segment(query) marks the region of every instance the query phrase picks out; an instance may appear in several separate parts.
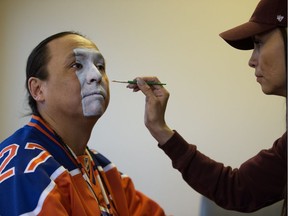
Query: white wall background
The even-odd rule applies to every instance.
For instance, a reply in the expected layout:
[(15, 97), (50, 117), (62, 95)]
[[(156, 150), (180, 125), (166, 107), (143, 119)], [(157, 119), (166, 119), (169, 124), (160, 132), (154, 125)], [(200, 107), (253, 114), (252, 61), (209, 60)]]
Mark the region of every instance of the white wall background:
[[(24, 88), (26, 59), (33, 48), (44, 38), (60, 31), (69, 30), (77, 30), (94, 40), (106, 58), (108, 65), (108, 74), (111, 79), (127, 80), (142, 75), (155, 75), (168, 84), (167, 87), (171, 94), (167, 110), (167, 121), (171, 127), (178, 130), (189, 142), (198, 144), (198, 148), (212, 158), (235, 168), (262, 149), (270, 147), (273, 141), (285, 131), (285, 102), (283, 98), (264, 95), (254, 76), (254, 70), (247, 65), (251, 52), (235, 50), (229, 46), (218, 36), (220, 32), (247, 21), (259, 0), (208, 0), (204, 1), (186, 0), (81, 0), (48, 0), (44, 1), (34, 0), (1, 0), (0, 5), (0, 50), (0, 99), (1, 103), (0, 122), (0, 140), (2, 140), (28, 121), (30, 117), (22, 117), (28, 112), (26, 102), (26, 93)], [(177, 216), (238, 215), (242, 214), (222, 210), (190, 188), (182, 179), (180, 174), (172, 168), (170, 160), (164, 155), (146, 129), (143, 122), (144, 98), (140, 93), (131, 93), (124, 85), (111, 83), (111, 101), (108, 110), (95, 127), (89, 145), (103, 153), (115, 163), (119, 169), (132, 177), (137, 188), (145, 193), (161, 204), (167, 213)], [(279, 215), (281, 202), (273, 206), (250, 215)]]

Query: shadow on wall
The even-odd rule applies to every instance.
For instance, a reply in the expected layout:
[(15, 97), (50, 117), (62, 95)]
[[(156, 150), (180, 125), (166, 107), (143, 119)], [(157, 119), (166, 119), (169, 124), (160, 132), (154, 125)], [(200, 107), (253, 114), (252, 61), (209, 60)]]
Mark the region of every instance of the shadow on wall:
[(247, 216), (276, 216), (281, 215), (282, 205), (283, 205), (283, 201), (281, 201), (270, 206), (257, 211), (252, 213), (241, 213), (233, 211), (226, 210), (216, 205), (215, 203), (208, 199), (204, 197), (202, 197), (200, 208), (200, 216)]

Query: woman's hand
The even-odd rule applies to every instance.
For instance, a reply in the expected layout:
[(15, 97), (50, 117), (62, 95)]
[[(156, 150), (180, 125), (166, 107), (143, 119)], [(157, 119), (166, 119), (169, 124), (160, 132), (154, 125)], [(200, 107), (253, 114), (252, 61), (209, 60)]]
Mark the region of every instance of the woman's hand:
[(127, 88), (133, 89), (133, 92), (142, 91), (146, 98), (145, 109), (144, 121), (145, 125), (148, 129), (154, 138), (161, 144), (165, 144), (171, 137), (174, 133), (167, 125), (165, 121), (165, 113), (167, 104), (169, 97), (169, 92), (161, 85), (149, 85), (145, 82), (149, 81), (156, 82), (160, 82), (157, 77), (138, 77), (135, 79), (137, 82), (137, 84), (131, 84), (127, 85)]

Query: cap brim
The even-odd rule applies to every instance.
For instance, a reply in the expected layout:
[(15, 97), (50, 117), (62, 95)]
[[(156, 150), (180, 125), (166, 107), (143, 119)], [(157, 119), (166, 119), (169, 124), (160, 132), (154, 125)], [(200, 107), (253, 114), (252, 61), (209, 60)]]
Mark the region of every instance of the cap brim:
[(241, 25), (226, 31), (219, 34), (228, 44), (237, 49), (245, 50), (249, 50), (254, 48), (253, 37), (254, 36), (274, 28), (276, 27), (272, 25), (266, 25), (253, 22), (248, 22)]

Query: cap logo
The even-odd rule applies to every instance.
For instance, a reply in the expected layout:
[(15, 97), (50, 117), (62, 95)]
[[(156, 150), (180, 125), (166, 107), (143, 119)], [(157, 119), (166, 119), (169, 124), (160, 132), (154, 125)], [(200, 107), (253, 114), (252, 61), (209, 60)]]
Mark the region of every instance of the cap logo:
[(277, 19), (280, 23), (283, 19), (285, 17), (281, 15), (277, 15)]

